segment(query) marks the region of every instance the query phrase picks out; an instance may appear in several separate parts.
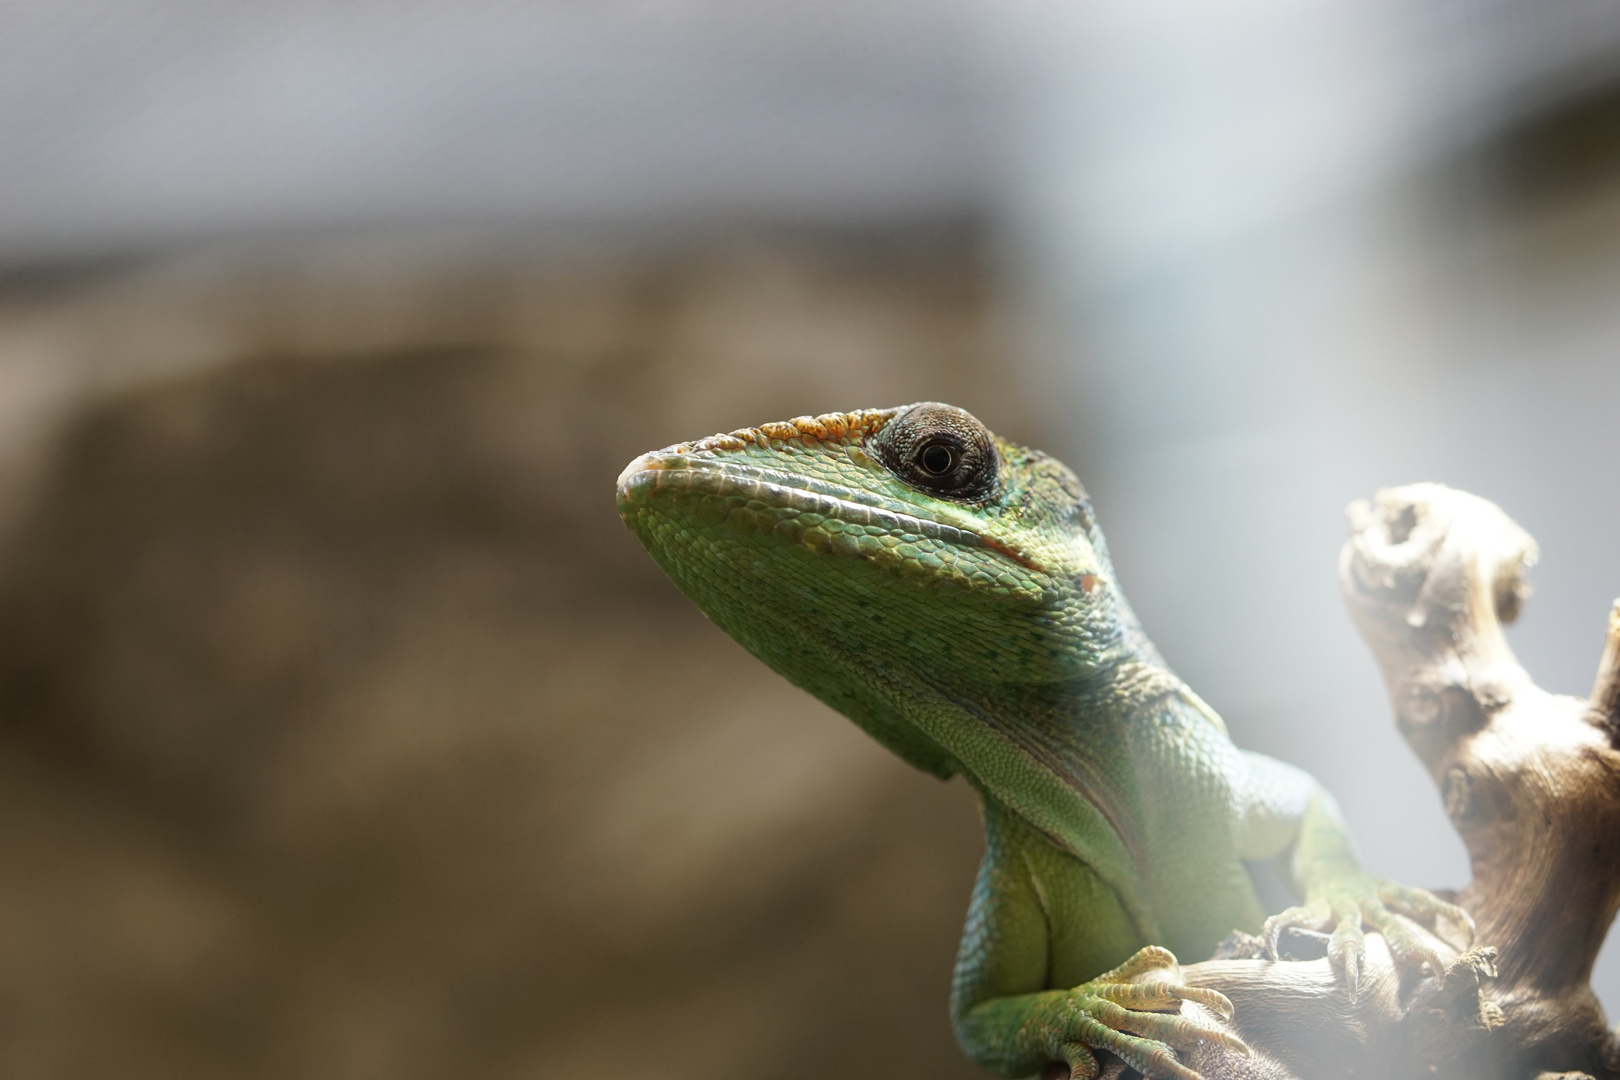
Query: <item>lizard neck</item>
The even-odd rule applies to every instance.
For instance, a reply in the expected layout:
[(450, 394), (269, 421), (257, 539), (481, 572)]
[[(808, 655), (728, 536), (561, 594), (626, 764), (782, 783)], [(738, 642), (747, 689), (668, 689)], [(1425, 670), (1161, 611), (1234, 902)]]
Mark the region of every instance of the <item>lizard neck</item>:
[[(1144, 801), (1162, 742), (1177, 738), (1178, 727), (1161, 722), (1171, 712), (1188, 720), (1186, 705), (1220, 728), (1220, 719), (1169, 669), (1155, 649), (1130, 649), (1128, 640), (1111, 662), (1075, 679), (1044, 685), (999, 688), (993, 699), (962, 703), (980, 723), (1002, 735), (1007, 753), (1022, 756), (1052, 775), (1080, 801), (1089, 805), (1118, 837), (1141, 879), (1148, 878), (1149, 815)], [(968, 778), (983, 794), (1020, 813), (997, 781), (1003, 765), (993, 758), (972, 762)], [(1039, 829), (1040, 823), (1023, 814), (1027, 823)]]
[(1070, 714), (1093, 713), (1104, 715), (1113, 723), (1126, 726), (1134, 722), (1141, 713), (1166, 696), (1187, 692), (1186, 684), (1172, 672), (1149, 642), (1142, 638), (1143, 649), (1130, 642), (1116, 661), (1065, 685)]

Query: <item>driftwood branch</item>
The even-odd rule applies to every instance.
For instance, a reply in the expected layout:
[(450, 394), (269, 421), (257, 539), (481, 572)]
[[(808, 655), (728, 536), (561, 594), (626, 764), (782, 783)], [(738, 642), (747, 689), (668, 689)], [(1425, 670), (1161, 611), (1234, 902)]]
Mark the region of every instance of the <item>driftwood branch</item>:
[(1300, 1080), (1358, 1077), (1542, 1080), (1568, 1075), (1620, 1080), (1620, 1048), (1589, 985), (1592, 964), (1620, 904), (1620, 600), (1611, 614), (1596, 683), (1588, 701), (1547, 693), (1535, 685), (1513, 655), (1502, 630), (1529, 596), (1524, 572), (1538, 557), (1535, 542), (1491, 502), (1440, 485), (1421, 484), (1385, 491), (1350, 508), (1352, 533), (1340, 560), (1341, 585), (1351, 613), (1382, 668), (1399, 729), (1442, 793), (1447, 813), (1468, 849), (1474, 879), (1456, 898), (1478, 921), (1478, 948), (1450, 958), (1445, 978), (1410, 977), (1402, 985), (1379, 938), (1370, 934), (1366, 980), (1354, 1005), (1322, 960), (1295, 962), (1232, 959), (1193, 964), (1183, 969), (1187, 982), (1221, 989), (1237, 1007), (1233, 1028), (1259, 1051), (1250, 1061), (1210, 1049), (1195, 1065), (1208, 1076), (1294, 1077)]

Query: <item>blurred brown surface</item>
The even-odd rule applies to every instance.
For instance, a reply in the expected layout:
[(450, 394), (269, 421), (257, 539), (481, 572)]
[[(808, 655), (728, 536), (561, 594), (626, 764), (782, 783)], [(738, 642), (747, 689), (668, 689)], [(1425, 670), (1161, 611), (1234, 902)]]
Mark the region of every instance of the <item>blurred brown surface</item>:
[(638, 1072), (678, 1078), (977, 1075), (950, 1041), (945, 1005), (950, 965), (981, 840), (969, 791), (910, 772), (848, 723), (776, 677), (710, 625), (668, 584), (615, 518), (611, 482), (629, 457), (679, 439), (807, 412), (935, 398), (966, 404), (1008, 435), (1029, 437), (1017, 392), (997, 362), (992, 306), (969, 238), (848, 244), (822, 238), (658, 254), (471, 260), (371, 252), (192, 262), (12, 288), (0, 301), (6, 536), (0, 579), (0, 1072), (5, 1077), (597, 1077)]

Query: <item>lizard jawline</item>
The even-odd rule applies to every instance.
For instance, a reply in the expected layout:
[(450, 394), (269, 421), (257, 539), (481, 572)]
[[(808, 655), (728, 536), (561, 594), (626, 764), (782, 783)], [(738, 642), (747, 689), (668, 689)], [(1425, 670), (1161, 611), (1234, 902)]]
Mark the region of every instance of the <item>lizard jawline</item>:
[(638, 457), (622, 472), (617, 486), (620, 504), (645, 503), (653, 490), (670, 489), (720, 497), (742, 496), (776, 509), (786, 508), (832, 518), (851, 525), (879, 527), (893, 534), (910, 533), (963, 548), (981, 548), (1031, 571), (1047, 573), (1034, 559), (998, 540), (963, 526), (947, 524), (899, 509), (894, 502), (873, 494), (788, 472), (662, 453)]

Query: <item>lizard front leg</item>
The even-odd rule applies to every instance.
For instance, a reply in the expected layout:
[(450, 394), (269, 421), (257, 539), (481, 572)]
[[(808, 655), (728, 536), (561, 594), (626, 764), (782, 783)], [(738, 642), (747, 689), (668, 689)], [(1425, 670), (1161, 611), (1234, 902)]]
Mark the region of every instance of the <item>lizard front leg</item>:
[[(1201, 1025), (1179, 1013), (1182, 1001), (1195, 1001), (1223, 1017), (1231, 1017), (1231, 1004), (1219, 992), (1181, 985), (1175, 957), (1161, 947), (1142, 945), (1137, 929), (1110, 888), (1077, 858), (1059, 851), (1005, 810), (986, 804), (987, 850), (975, 887), (953, 984), (952, 1015), (957, 1038), (967, 1053), (983, 1067), (1006, 1076), (1026, 1076), (1054, 1063), (1066, 1064), (1072, 1078), (1096, 1076), (1095, 1050), (1109, 1051), (1152, 1080), (1194, 1080), (1197, 1076), (1179, 1057), (1210, 1041), (1247, 1054), (1245, 1045), (1231, 1034)], [(1149, 981), (1132, 981), (1150, 973), (1160, 976)]]

